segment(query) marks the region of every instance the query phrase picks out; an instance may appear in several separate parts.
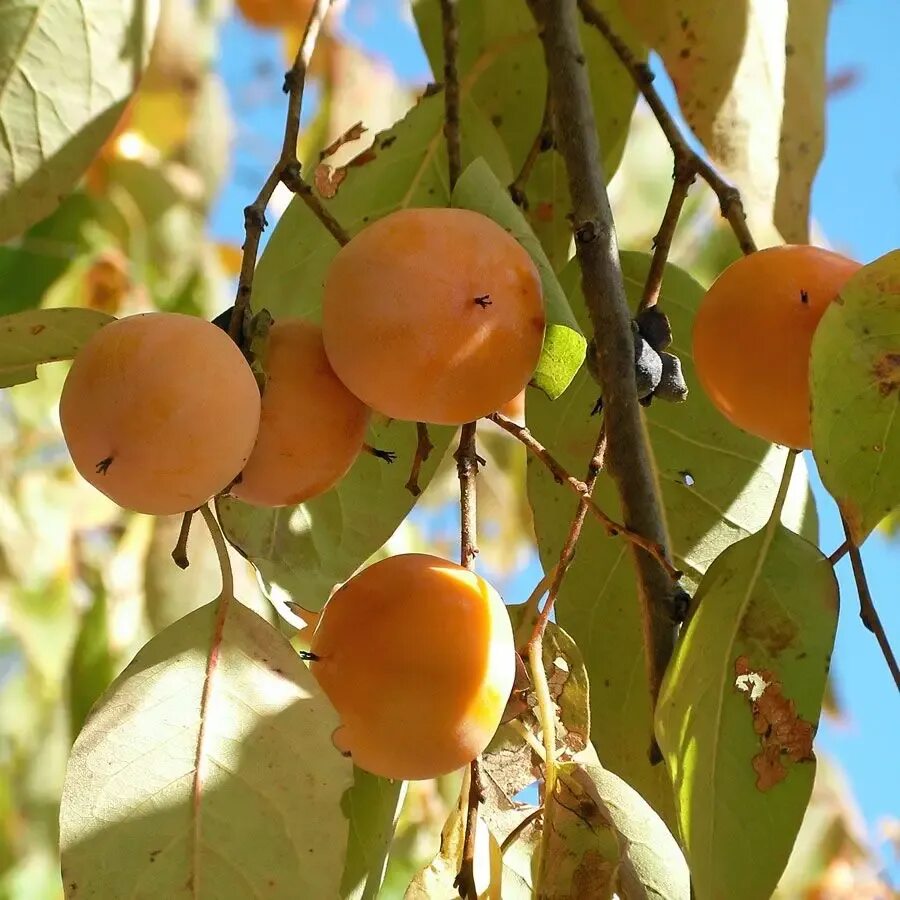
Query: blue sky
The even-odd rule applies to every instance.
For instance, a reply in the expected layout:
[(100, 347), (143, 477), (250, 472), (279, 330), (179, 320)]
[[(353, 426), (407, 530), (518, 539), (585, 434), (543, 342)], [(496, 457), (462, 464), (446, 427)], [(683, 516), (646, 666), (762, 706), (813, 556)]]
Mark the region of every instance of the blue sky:
[[(900, 245), (900, 118), (897, 113), (900, 60), (896, 44), (900, 28), (900, 5), (892, 0), (835, 0), (828, 42), (828, 72), (831, 77), (852, 73), (856, 83), (832, 96), (828, 104), (827, 149), (813, 192), (813, 213), (831, 243), (866, 263)], [(900, 744), (900, 700), (873, 637), (861, 626), (854, 582), (847, 561), (837, 566), (842, 600), (840, 625), (833, 665), (849, 721), (839, 726), (826, 722), (819, 732), (818, 747), (836, 755), (845, 766), (865, 816), (873, 824), (886, 815), (900, 816), (900, 780), (896, 747)], [(279, 42), (236, 22), (229, 22), (224, 32), (223, 71), (241, 121), (234, 175), (220, 199), (212, 224), (216, 234), (234, 240), (240, 237), (241, 209), (255, 194), (278, 150), (285, 106), (280, 92), (281, 50)], [(401, 0), (352, 0), (345, 18), (345, 31), (358, 42), (390, 59), (400, 77), (420, 81), (428, 79), (428, 66), (411, 27), (398, 15)], [(872, 591), (887, 631), (900, 650), (900, 546), (875, 535), (866, 545), (863, 552)], [(844, 539), (835, 506), (813, 476), (821, 522), (821, 547), (829, 553)], [(514, 581), (511, 600), (524, 599), (537, 577), (533, 566)], [(900, 881), (900, 864), (890, 866), (895, 883)], [(267, 58), (275, 63), (269, 71), (259, 68)]]

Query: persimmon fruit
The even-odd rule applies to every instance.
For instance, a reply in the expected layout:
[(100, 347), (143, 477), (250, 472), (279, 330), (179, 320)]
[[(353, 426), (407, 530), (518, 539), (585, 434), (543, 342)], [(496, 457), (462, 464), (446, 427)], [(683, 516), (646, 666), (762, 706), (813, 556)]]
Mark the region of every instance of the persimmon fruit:
[(295, 25), (304, 25), (312, 10), (314, 0), (237, 0), (237, 6), (244, 19), (256, 26), (262, 28), (277, 28)]
[(540, 276), (535, 265), (519, 242), (491, 219), (472, 211), (452, 207), (398, 210), (366, 227), (338, 252), (327, 271), (323, 303), (323, 334), (326, 352), (338, 377), (367, 405), (391, 418), (450, 425), (459, 424), (490, 414), (520, 393), (531, 379), (541, 351), (545, 322)]
[(296, 504), (323, 493), (339, 481), (356, 459), (362, 448), (369, 417), (369, 409), (344, 386), (334, 373), (325, 354), (320, 327), (301, 319), (284, 319), (276, 321), (270, 331), (263, 365), (267, 378), (256, 445), (231, 493), (243, 501), (256, 505), (273, 507)]
[(513, 686), (515, 663), (513, 635), (508, 614), (496, 590), (478, 575), (451, 562), (426, 554), (403, 554), (375, 562), (345, 583), (330, 597), (320, 617), (311, 642), (312, 671), (342, 720), (334, 744), (350, 755), (356, 765), (376, 775), (395, 779), (412, 780), (433, 778), (464, 766), (484, 750), (498, 727)]
[(764, 439), (798, 449), (810, 447), (809, 360), (813, 336), (823, 313), (861, 264), (831, 251), (808, 245), (787, 245), (764, 249), (736, 260), (718, 277), (702, 299), (693, 326), (693, 358), (700, 383), (714, 404), (733, 424)]
[(95, 333), (79, 351), (68, 374), (61, 395), (59, 412), (64, 437), (76, 468), (85, 479), (125, 509), (157, 515), (182, 513), (200, 506), (237, 476), (249, 457), (256, 438), (260, 416), (260, 395), (253, 373), (237, 346), (222, 330), (201, 318), (173, 313), (147, 313), (110, 322)]

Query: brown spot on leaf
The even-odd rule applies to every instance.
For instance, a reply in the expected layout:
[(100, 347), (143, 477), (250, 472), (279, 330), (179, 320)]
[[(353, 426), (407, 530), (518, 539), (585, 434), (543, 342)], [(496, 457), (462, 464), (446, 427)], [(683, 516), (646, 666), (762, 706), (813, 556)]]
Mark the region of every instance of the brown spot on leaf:
[(771, 656), (778, 656), (793, 644), (798, 635), (799, 630), (795, 622), (771, 608), (753, 601), (749, 606), (740, 627), (740, 633), (748, 639), (759, 642)]
[(601, 896), (605, 896), (604, 891), (613, 883), (616, 867), (613, 862), (605, 858), (599, 851), (590, 850), (582, 857), (581, 861), (573, 873), (571, 885), (571, 897), (583, 898)]
[(336, 195), (341, 184), (345, 179), (347, 175), (347, 169), (342, 167), (336, 169), (326, 163), (321, 163), (315, 168), (314, 179), (316, 189), (320, 195), (326, 199), (331, 199)]
[(554, 207), (552, 203), (548, 202), (540, 202), (535, 209), (535, 215), (538, 221), (543, 222), (551, 222), (554, 217)]
[(35, 336), (39, 334), (45, 330), (46, 326), (42, 324), (36, 324), (30, 328), (30, 333)]
[(882, 397), (888, 397), (900, 388), (900, 353), (894, 352), (886, 352), (873, 363), (872, 373)]
[(335, 139), (320, 153), (320, 160), (324, 160), (333, 155), (342, 147), (346, 144), (359, 139), (367, 130), (362, 121), (358, 121)]
[(794, 701), (782, 695), (782, 685), (770, 670), (753, 670), (746, 656), (740, 656), (735, 661), (735, 687), (750, 700), (753, 727), (760, 740), (760, 752), (753, 757), (752, 767), (757, 776), (756, 787), (763, 792), (770, 790), (783, 780), (789, 774), (785, 764), (785, 757), (794, 762), (813, 760), (812, 742), (814, 730), (812, 724), (798, 716)]

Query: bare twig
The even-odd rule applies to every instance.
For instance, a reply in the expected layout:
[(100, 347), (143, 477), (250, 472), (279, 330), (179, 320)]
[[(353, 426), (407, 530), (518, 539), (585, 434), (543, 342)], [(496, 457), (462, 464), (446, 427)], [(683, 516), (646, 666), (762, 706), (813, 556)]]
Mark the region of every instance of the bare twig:
[(469, 768), (467, 809), (462, 860), (459, 871), (454, 881), (454, 886), (458, 889), (460, 896), (464, 900), (477, 900), (478, 894), (475, 882), (474, 863), (478, 813), (479, 806), (484, 800), (484, 792), (481, 777), (480, 762), (477, 757), (470, 764)]
[(676, 159), (673, 185), (661, 225), (654, 240), (654, 251), (638, 310), (639, 313), (657, 304), (660, 294), (665, 268), (680, 215), (695, 176), (695, 169), (689, 165), (683, 165)]
[(626, 43), (614, 32), (605, 16), (600, 12), (591, 0), (578, 0), (578, 6), (585, 21), (599, 30), (627, 70), (656, 118), (675, 156), (676, 171), (681, 167), (686, 167), (701, 177), (716, 194), (723, 217), (727, 219), (744, 254), (755, 252), (756, 245), (748, 228), (742, 201), (738, 190), (730, 184), (704, 159), (692, 149), (653, 85), (653, 74), (647, 64), (637, 59)]
[(187, 552), (187, 544), (193, 517), (196, 511), (195, 509), (184, 513), (177, 541), (175, 546), (171, 554), (173, 560), (178, 567), (186, 570), (189, 566), (189, 560)]
[[(250, 305), (253, 281), (261, 236), (267, 224), (265, 214), (269, 202), (278, 184), (283, 182), (289, 189), (301, 194), (308, 204), (311, 196), (317, 207), (321, 206), (301, 177), (297, 149), (302, 101), (308, 67), (324, 20), (333, 0), (316, 0), (291, 69), (285, 74), (284, 89), (288, 96), (288, 105), (283, 142), (279, 157), (252, 204), (244, 208), (244, 224), (245, 234), (242, 262), (235, 304), (229, 325), (229, 334), (237, 341), (241, 334), (245, 317)], [(330, 223), (323, 221), (339, 242), (346, 243), (349, 237), (323, 208), (321, 212)]]
[[(557, 483), (566, 485), (578, 495), (583, 496), (587, 494), (587, 485), (582, 481), (572, 476), (532, 434), (527, 427), (522, 426), (499, 413), (494, 413), (486, 417), (516, 438), (546, 466)], [(603, 524), (610, 536), (620, 535), (653, 556), (659, 564), (673, 580), (679, 579), (683, 573), (674, 566), (668, 558), (662, 545), (649, 540), (639, 533), (614, 520), (605, 513), (594, 500), (589, 497), (588, 509), (595, 518)]]
[(860, 618), (867, 629), (875, 636), (895, 683), (896, 687), (900, 690), (900, 668), (874, 604), (869, 588), (859, 548), (853, 544), (850, 532), (846, 522), (842, 520), (849, 545), (848, 550), (859, 597), (860, 603)]
[(450, 189), (452, 191), (461, 173), (460, 120), (460, 94), (456, 60), (458, 49), (458, 25), (456, 15), (457, 0), (440, 0), (442, 23), (444, 60), (444, 84), (445, 116), (444, 131), (448, 153)]
[[(604, 387), (604, 413), (607, 437), (607, 468), (619, 492), (626, 526), (656, 544), (665, 545), (666, 535), (658, 487), (654, 476), (635, 386), (631, 316), (625, 291), (614, 225), (600, 160), (602, 156), (574, 1), (561, 3), (550, 0), (528, 0), (537, 20), (553, 96), (556, 144), (565, 162), (572, 205), (576, 250), (582, 274), (582, 286), (595, 337), (599, 375)], [(674, 648), (675, 630), (672, 613), (673, 582), (653, 556), (632, 544), (641, 614), (650, 698), (655, 705), (661, 680)]]
[(418, 482), (422, 466), (428, 459), (434, 447), (425, 423), (417, 422), (417, 445), (411, 468), (410, 475), (405, 487), (414, 497), (418, 497), (422, 492)]
[(472, 422), (462, 426), (458, 448), (454, 456), (457, 464), (457, 471), (460, 484), (461, 544), (461, 564), (467, 568), (473, 568), (475, 558), (478, 553), (477, 542), (477, 506), (475, 481), (479, 459), (476, 448), (476, 423)]
[(848, 553), (852, 543), (849, 539), (846, 539), (828, 558), (828, 562), (833, 566), (835, 565)]
[(509, 187), (509, 193), (514, 202), (523, 209), (528, 209), (526, 186), (536, 162), (541, 152), (545, 152), (551, 149), (553, 143), (552, 120), (552, 113), (549, 84), (548, 85), (542, 121), (538, 132), (515, 179)]

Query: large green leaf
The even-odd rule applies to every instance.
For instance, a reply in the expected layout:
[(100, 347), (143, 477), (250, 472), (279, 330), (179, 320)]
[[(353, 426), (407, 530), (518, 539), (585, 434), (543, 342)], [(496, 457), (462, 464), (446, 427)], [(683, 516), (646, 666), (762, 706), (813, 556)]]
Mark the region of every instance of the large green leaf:
[(825, 40), (830, 1), (821, 0), (737, 0), (726, 5), (712, 0), (622, 0), (623, 10), (649, 46), (660, 54), (676, 88), (683, 116), (715, 162), (741, 189), (751, 226), (758, 240), (774, 238), (773, 222), (785, 240), (796, 242), (808, 241), (810, 191), (824, 148), (825, 83)]
[(678, 820), (697, 900), (713, 900), (726, 896), (735, 900), (769, 900), (784, 869), (811, 795), (815, 772), (812, 743), (820, 712), (837, 622), (838, 590), (832, 567), (819, 549), (774, 520), (762, 530), (726, 549), (707, 571), (696, 596), (697, 605), (664, 678), (656, 718), (656, 734), (675, 788)]
[[(223, 525), (230, 540), (258, 567), (265, 580), (288, 591), (300, 605), (313, 609), (321, 608), (334, 584), (344, 580), (391, 536), (416, 500), (404, 487), (417, 442), (415, 425), (374, 416), (367, 440), (372, 446), (388, 449), (398, 454), (393, 466), (363, 454), (336, 488), (298, 507), (273, 510), (255, 508), (227, 498), (219, 503)], [(334, 200), (322, 201), (352, 235), (371, 221), (401, 207), (450, 205), (443, 125), (443, 97), (436, 93), (424, 98), (393, 128), (376, 136), (370, 161), (350, 168)], [(295, 198), (281, 218), (260, 261), (253, 293), (254, 307), (268, 309), (275, 315), (300, 315), (318, 321), (325, 273), (339, 246), (301, 200)], [(511, 177), (508, 159), (495, 130), (476, 108), (465, 117), (462, 136), (464, 162), (483, 157), (500, 178)], [(420, 488), (427, 486), (455, 430), (431, 425), (429, 432), (435, 447), (419, 477)]]
[(159, 9), (158, 0), (124, 0), (118, 3), (75, 3), (64, 0), (8, 0), (0, 5), (0, 241), (22, 232), (52, 211), (79, 178), (117, 123), (146, 63)]
[[(769, 515), (782, 470), (782, 454), (763, 441), (731, 426), (706, 398), (696, 379), (689, 344), (693, 316), (704, 291), (685, 273), (671, 265), (666, 268), (661, 304), (671, 321), (690, 394), (685, 404), (653, 403), (644, 415), (677, 566), (686, 572), (685, 585), (692, 589), (708, 566), (725, 547), (762, 526)], [(674, 825), (670, 785), (663, 766), (651, 766), (647, 758), (652, 734), (651, 706), (644, 665), (639, 607), (630, 555), (622, 537), (611, 537), (589, 516), (574, 561), (564, 583), (557, 607), (558, 620), (580, 647), (590, 676), (592, 737), (602, 764), (636, 788), (670, 825)], [(526, 412), (528, 427), (569, 471), (582, 478), (596, 440), (599, 423), (590, 414), (599, 391), (584, 367), (560, 402), (552, 403), (535, 391), (529, 396)], [(528, 479), (541, 560), (545, 570), (555, 565), (578, 500), (554, 480), (540, 463), (530, 459)], [(785, 515), (786, 523), (815, 537), (816, 521), (803, 470), (796, 472)], [(636, 305), (650, 260), (645, 254), (623, 253), (622, 260), (628, 297)], [(577, 262), (571, 262), (560, 278), (582, 327), (589, 327), (579, 283)], [(594, 494), (602, 508), (615, 517), (619, 516), (618, 498), (610, 477), (602, 475)]]
[(855, 542), (859, 544), (900, 501), (900, 358), (900, 251), (893, 251), (861, 269), (842, 289), (839, 299), (828, 307), (814, 337), (811, 360), (812, 431), (814, 454), (824, 484), (837, 501)]
[(348, 839), (348, 824), (341, 810), (341, 798), (352, 782), (352, 765), (333, 747), (330, 736), (339, 721), (310, 673), (284, 638), (244, 605), (232, 600), (223, 608), (215, 601), (179, 620), (146, 645), (93, 710), (71, 753), (60, 814), (63, 879), (67, 897), (220, 898), (272, 897), (337, 897)]
[[(460, 88), (495, 124), (509, 152), (514, 171), (518, 173), (541, 129), (547, 88), (546, 69), (536, 26), (525, 0), (460, 0), (458, 6)], [(599, 33), (584, 26), (581, 35), (591, 87), (605, 176), (611, 178), (621, 158), (637, 93), (632, 79)], [(528, 218), (556, 267), (560, 261), (554, 248), (567, 245), (571, 235), (570, 204), (564, 166), (557, 151), (544, 149), (524, 189), (528, 200)], [(420, 35), (436, 79), (443, 80), (443, 53), (440, 6), (438, 0), (415, 0), (414, 12)], [(639, 60), (645, 57), (615, 1), (599, 0), (599, 5), (626, 41), (633, 45)]]
[(552, 399), (556, 399), (565, 391), (584, 359), (586, 343), (552, 267), (540, 243), (506, 189), (483, 159), (477, 159), (463, 172), (452, 194), (453, 205), (477, 211), (495, 220), (514, 236), (531, 255), (540, 272), (547, 320), (545, 336), (540, 360), (531, 382), (541, 389)]
[(88, 309), (62, 307), (50, 309), (29, 310), (0, 318), (0, 389), (34, 380), (37, 376), (37, 366), (44, 363), (72, 359), (91, 335), (114, 318), (104, 313)]

